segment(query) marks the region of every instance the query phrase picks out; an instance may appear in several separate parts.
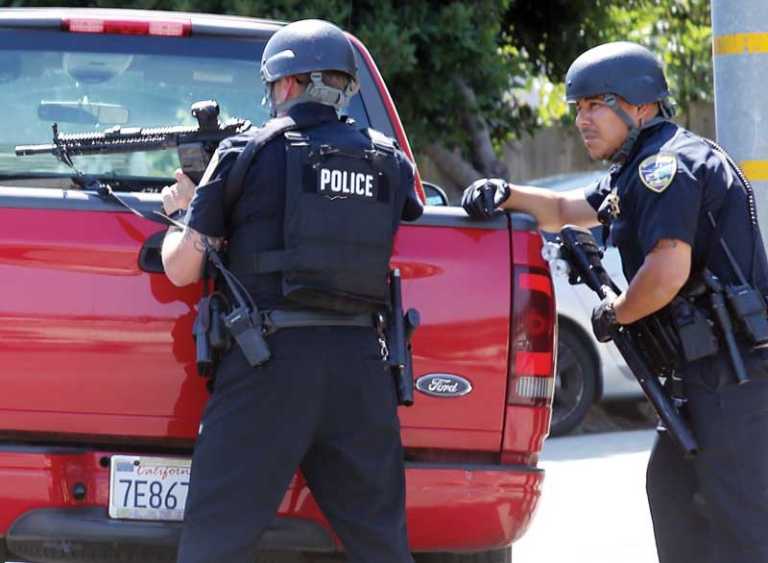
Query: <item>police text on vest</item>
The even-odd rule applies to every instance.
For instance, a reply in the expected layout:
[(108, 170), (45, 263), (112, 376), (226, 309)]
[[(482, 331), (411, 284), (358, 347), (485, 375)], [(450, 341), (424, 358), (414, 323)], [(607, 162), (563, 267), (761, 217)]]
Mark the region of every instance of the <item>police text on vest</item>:
[(336, 170), (321, 168), (320, 171), (320, 194), (347, 195), (352, 195), (370, 198), (374, 198), (374, 175), (345, 170)]

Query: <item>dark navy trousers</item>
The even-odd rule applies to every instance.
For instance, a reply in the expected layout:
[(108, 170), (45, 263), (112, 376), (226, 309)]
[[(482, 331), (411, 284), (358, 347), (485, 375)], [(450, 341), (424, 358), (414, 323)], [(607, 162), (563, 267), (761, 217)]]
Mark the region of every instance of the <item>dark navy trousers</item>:
[(660, 434), (652, 451), (647, 473), (647, 489), (660, 563), (768, 563), (768, 374), (766, 354), (751, 353), (746, 356), (747, 369), (753, 380), (742, 385), (736, 384), (727, 356), (723, 354), (694, 363), (683, 374), (687, 398), (686, 415), (701, 450), (693, 459), (684, 459), (677, 447), (665, 433)]
[(376, 333), (371, 327), (312, 327), (281, 330), (267, 338), (273, 356), (265, 365), (255, 368), (248, 366), (236, 345), (225, 357), (218, 370), (215, 388), (203, 415), (201, 431), (194, 449), (190, 486), (178, 559), (178, 563), (254, 563), (259, 537), (272, 521), (296, 468), (300, 467), (319, 506), (342, 541), (349, 561), (360, 563), (412, 563), (406, 530), (404, 469), (394, 381), (381, 360)]

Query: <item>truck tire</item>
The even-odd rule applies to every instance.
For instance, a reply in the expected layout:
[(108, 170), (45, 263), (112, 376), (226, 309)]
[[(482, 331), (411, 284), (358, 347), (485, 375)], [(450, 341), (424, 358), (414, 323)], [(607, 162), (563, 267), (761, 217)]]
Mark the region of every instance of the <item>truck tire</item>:
[(501, 549), (481, 552), (465, 553), (420, 553), (414, 554), (415, 563), (511, 563), (512, 559), (512, 552), (511, 547)]
[(597, 386), (598, 368), (589, 350), (589, 343), (566, 323), (562, 323), (559, 330), (556, 384), (553, 405), (553, 411), (550, 432), (550, 436), (560, 436), (569, 432), (582, 422), (595, 399)]

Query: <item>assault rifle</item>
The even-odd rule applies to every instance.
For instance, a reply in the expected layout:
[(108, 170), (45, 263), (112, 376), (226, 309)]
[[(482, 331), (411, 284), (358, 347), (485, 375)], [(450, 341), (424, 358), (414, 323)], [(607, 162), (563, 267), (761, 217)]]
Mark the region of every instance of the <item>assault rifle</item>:
[(240, 119), (232, 119), (220, 124), (218, 118), (220, 110), (217, 101), (209, 100), (194, 103), (191, 107), (191, 114), (198, 120), (198, 126), (172, 126), (152, 128), (123, 128), (116, 126), (101, 133), (60, 134), (57, 123), (53, 123), (53, 142), (49, 144), (15, 146), (16, 156), (24, 156), (42, 154), (52, 154), (69, 166), (74, 168), (72, 157), (82, 155), (136, 152), (177, 148), (182, 169), (195, 183), (199, 182), (218, 144), (224, 139), (247, 130), (251, 125), (249, 121)]
[[(698, 446), (690, 429), (679, 413), (678, 406), (683, 403), (681, 399), (671, 398), (662, 386), (659, 377), (673, 378), (675, 374), (677, 353), (675, 349), (675, 337), (657, 316), (653, 315), (630, 325), (620, 326), (613, 331), (612, 339), (659, 416), (666, 430), (686, 455), (691, 456), (697, 454)], [(584, 283), (602, 299), (608, 296), (621, 294), (621, 290), (613, 281), (602, 265), (602, 252), (590, 231), (574, 226), (567, 226), (560, 231), (559, 243), (549, 243), (545, 246), (544, 257), (553, 265), (553, 269), (568, 273), (571, 284)]]

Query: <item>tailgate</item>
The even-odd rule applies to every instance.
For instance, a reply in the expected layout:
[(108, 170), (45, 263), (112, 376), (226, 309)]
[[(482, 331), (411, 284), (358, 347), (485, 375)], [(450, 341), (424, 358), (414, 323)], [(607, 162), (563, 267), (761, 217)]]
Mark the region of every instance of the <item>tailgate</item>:
[(450, 393), (436, 396), (417, 391), (414, 407), (400, 409), (405, 447), (450, 450), (478, 450), (499, 452), (506, 402), (509, 349), (509, 323), (511, 286), (510, 241), (508, 218), (502, 215), (492, 222), (471, 222), (460, 208), (429, 208), (416, 224), (403, 223), (396, 242), (393, 263), (402, 270), (405, 306), (420, 310), (422, 322), (414, 337), (414, 374), (417, 379), (431, 374), (451, 382), (454, 375), (467, 380), (472, 388), (468, 394), (457, 396)]
[[(196, 375), (191, 330), (200, 287), (174, 288), (162, 273), (149, 273), (140, 267), (140, 255), (156, 265), (163, 227), (133, 215), (86, 192), (0, 187), (0, 272), (4, 297), (0, 303), (0, 334), (5, 345), (0, 350), (0, 385), (7, 391), (0, 395), (0, 431), (15, 431), (190, 440), (196, 435), (199, 416), (207, 396), (203, 380)], [(508, 217), (482, 224), (469, 222), (461, 210), (431, 208), (417, 224), (403, 224), (396, 243), (393, 263), (402, 269), (405, 307), (417, 307), (423, 319), (414, 341), (414, 376), (460, 376), (469, 382), (472, 391), (462, 396), (435, 396), (417, 392), (415, 407), (400, 409), (405, 445), (410, 448), (500, 451), (504, 421), (509, 357), (510, 261)], [(159, 195), (125, 194), (126, 200), (146, 210), (159, 207)]]

